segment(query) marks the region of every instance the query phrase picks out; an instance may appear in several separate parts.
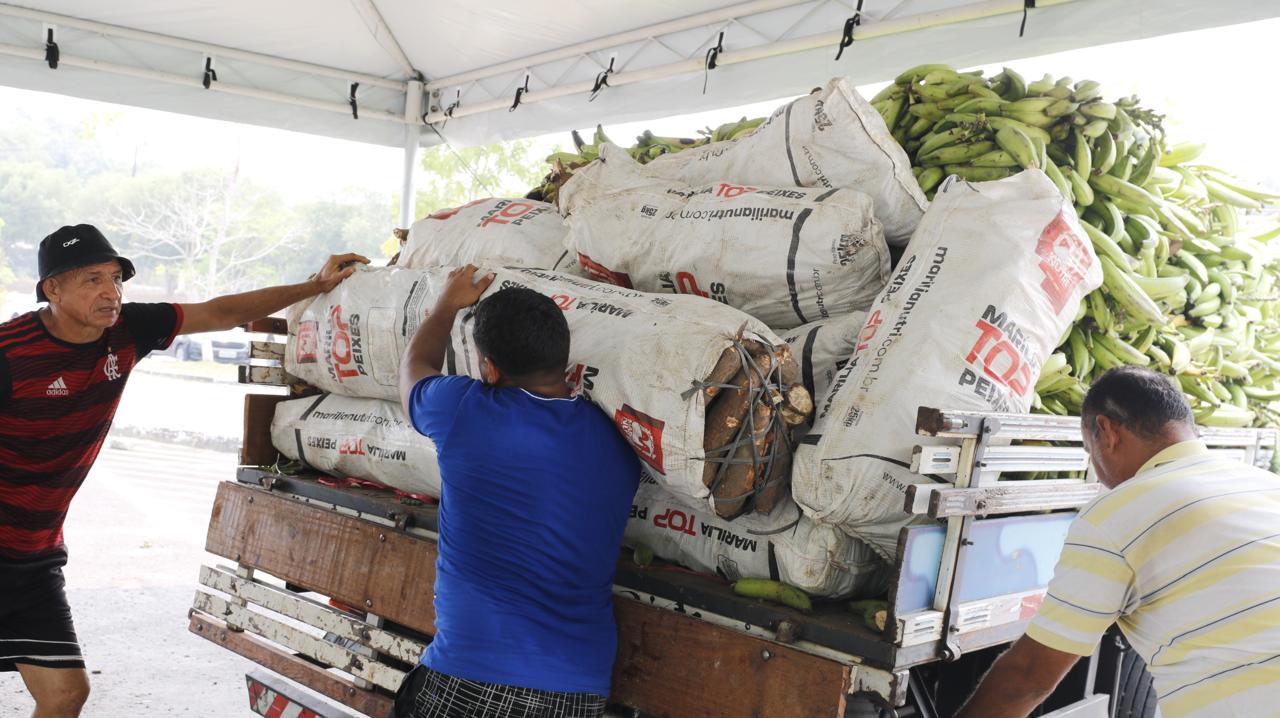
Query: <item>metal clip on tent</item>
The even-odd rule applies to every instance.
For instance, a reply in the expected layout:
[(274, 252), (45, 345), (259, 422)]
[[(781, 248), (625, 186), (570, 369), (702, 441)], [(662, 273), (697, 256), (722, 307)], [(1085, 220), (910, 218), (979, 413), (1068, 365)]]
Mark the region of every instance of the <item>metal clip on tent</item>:
[(218, 81), (216, 70), (213, 69), (213, 61), (212, 57), (206, 57), (202, 80), (202, 84), (205, 89), (209, 89), (212, 83)]
[[(447, 118), (451, 119), (455, 110), (460, 106), (460, 98), (461, 90), (459, 89), (456, 94), (455, 101), (446, 107), (442, 114)], [(425, 114), (424, 116), (424, 123), (425, 121)]]
[(349, 98), (349, 103), (351, 110), (353, 119), (359, 119), (356, 93), (360, 83), (356, 82), (352, 82), (350, 85)]
[(608, 76), (615, 71), (614, 67), (615, 59), (611, 57), (608, 68), (598, 74), (595, 81), (588, 100), (589, 102), (594, 101), (603, 88), (608, 86)]
[(1022, 17), (1019, 34), (1020, 38), (1024, 36), (1029, 10), (1036, 8), (1036, 0), (1024, 0), (1024, 5)]
[(512, 106), (509, 108), (509, 112), (513, 112), (518, 108), (521, 103), (523, 95), (529, 92), (529, 82), (530, 76), (526, 74), (523, 86), (517, 88)]
[(844, 49), (852, 45), (854, 41), (854, 32), (857, 27), (861, 25), (861, 13), (863, 4), (863, 0), (858, 0), (854, 14), (845, 21), (842, 32), (842, 36), (835, 59), (837, 61), (841, 59)]
[(55, 30), (51, 27), (47, 29), (47, 38), (45, 48), (45, 60), (51, 69), (57, 69), (60, 58), (60, 50), (58, 45), (54, 38)]
[(717, 44), (708, 50), (706, 54), (704, 73), (704, 86), (702, 92), (704, 95), (707, 90), (710, 71), (716, 69), (719, 55), (724, 51), (723, 42), (725, 32), (721, 31), (718, 37)]

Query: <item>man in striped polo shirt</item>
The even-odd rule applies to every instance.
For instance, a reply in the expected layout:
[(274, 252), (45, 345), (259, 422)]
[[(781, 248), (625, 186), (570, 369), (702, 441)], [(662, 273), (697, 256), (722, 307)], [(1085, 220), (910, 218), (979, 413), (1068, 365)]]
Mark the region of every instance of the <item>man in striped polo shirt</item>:
[(354, 253), (331, 257), (320, 272), (306, 282), (226, 296), (195, 304), (123, 304), (123, 283), (135, 274), (131, 261), (119, 255), (98, 229), (85, 224), (63, 227), (44, 239), (39, 246), (37, 300), (49, 305), (0, 324), (0, 671), (18, 671), (36, 703), (35, 718), (75, 717), (88, 696), (89, 686), (65, 593), (61, 568), (68, 560), (61, 529), (71, 500), (91, 468), (104, 441), (127, 378), (138, 361), (153, 350), (166, 348), (176, 335), (228, 329), (272, 313), (298, 301), (329, 290), (356, 270), (346, 264), (369, 261)]
[(1280, 716), (1280, 476), (1211, 454), (1198, 438), (1192, 413), (1183, 396), (1166, 377), (1140, 367), (1111, 369), (1091, 387), (1081, 417), (1085, 448), (1101, 482), (1111, 489), (1083, 508), (1071, 527), (1042, 607), (1022, 638), (998, 660), (960, 716), (964, 718), (1023, 717), (1043, 701), (1079, 657), (1092, 654), (1103, 633), (1115, 622), (1146, 663), (1153, 677), (1163, 718)]

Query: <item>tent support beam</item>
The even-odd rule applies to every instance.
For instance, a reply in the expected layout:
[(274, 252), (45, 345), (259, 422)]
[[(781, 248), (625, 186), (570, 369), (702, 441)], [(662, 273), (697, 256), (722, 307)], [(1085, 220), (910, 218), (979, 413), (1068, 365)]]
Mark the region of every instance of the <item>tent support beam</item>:
[(399, 92), (405, 92), (406, 82), (258, 53), (119, 26), (53, 13), (0, 3), (0, 15), (4, 15), (102, 34), (114, 37), (189, 50), (218, 58), (240, 60), (262, 65), (385, 88)]
[[(855, 32), (855, 41), (907, 33), (928, 28), (956, 24), (1004, 15), (1021, 14), (1025, 8), (1024, 0), (987, 0), (950, 9), (860, 25)], [(767, 58), (804, 52), (825, 47), (834, 48), (841, 41), (842, 31), (834, 31), (723, 53), (718, 56), (717, 63), (721, 66), (744, 63)], [(657, 80), (704, 71), (704, 61), (701, 56), (639, 71), (614, 73), (609, 76), (609, 86), (616, 88), (624, 85)], [(522, 94), (521, 104), (546, 101), (577, 94), (588, 95), (592, 90), (594, 82), (586, 81)], [(452, 119), (510, 108), (511, 100), (503, 99), (458, 107), (453, 113)], [(1036, 6), (1041, 8), (1069, 3), (1077, 0), (1039, 0)], [(434, 112), (425, 117), (426, 123), (433, 124), (448, 120), (442, 112)]]
[[(198, 75), (183, 75), (68, 55), (64, 53), (59, 58), (60, 66), (77, 67), (158, 82), (183, 86), (206, 92)], [(348, 103), (330, 102), (241, 86), (219, 81), (211, 84), (208, 90), (284, 104), (350, 115), (351, 109)], [(7, 55), (44, 62), (45, 58), (44, 50), (4, 44), (0, 44), (0, 55)], [(406, 122), (405, 118), (395, 113), (370, 109), (361, 109), (361, 119), (388, 121), (400, 123)], [(422, 121), (418, 118), (413, 118), (412, 122), (417, 125)]]
[(378, 9), (374, 0), (350, 0), (354, 8), (369, 22), (374, 25), (370, 30), (374, 39), (400, 66), (402, 71), (411, 79), (415, 79), (419, 74), (415, 68)]
[(530, 67), (625, 45), (654, 37), (710, 25), (806, 3), (812, 0), (755, 0), (711, 11), (604, 37), (483, 68), (433, 80), (426, 85), (428, 92), (458, 86), (472, 81), (520, 71)]
[(408, 92), (406, 96), (404, 119), (405, 123), (404, 154), (403, 158), (400, 212), (400, 227), (407, 228), (413, 224), (416, 205), (416, 185), (415, 181), (423, 126), (420, 119), (424, 92), (422, 82), (416, 80), (408, 82)]

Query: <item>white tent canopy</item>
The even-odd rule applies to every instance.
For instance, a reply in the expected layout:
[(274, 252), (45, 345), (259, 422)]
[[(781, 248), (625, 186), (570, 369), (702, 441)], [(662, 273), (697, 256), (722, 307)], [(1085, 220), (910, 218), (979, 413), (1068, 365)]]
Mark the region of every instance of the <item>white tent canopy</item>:
[[(761, 0), (731, 4), (721, 0), (653, 0), (643, 3), (602, 0), (491, 0), (471, 3), (411, 0), (29, 0), (22, 6), (0, 1), (0, 84), (405, 148), (408, 168), (419, 144), (489, 142), (596, 124), (640, 120), (800, 94), (836, 75), (848, 75), (858, 84), (887, 79), (905, 67), (929, 61), (969, 66), (1164, 34), (1280, 16), (1280, 3), (1245, 0)], [(851, 45), (835, 60), (844, 29), (855, 15)], [(611, 66), (606, 83), (589, 103), (593, 87)], [(709, 51), (717, 47), (715, 69), (707, 69)]]

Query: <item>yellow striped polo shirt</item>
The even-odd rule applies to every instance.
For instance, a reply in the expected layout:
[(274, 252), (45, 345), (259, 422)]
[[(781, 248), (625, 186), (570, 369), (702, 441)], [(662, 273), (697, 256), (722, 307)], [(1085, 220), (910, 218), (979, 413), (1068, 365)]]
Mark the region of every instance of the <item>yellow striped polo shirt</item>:
[(1166, 448), (1145, 464), (1135, 476), (1090, 502), (1073, 522), (1042, 607), (1026, 632), (1028, 636), (1052, 649), (1089, 656), (1113, 621), (1150, 667), (1164, 718), (1280, 716), (1280, 476), (1234, 461), (1213, 456), (1201, 441), (1185, 441)]

